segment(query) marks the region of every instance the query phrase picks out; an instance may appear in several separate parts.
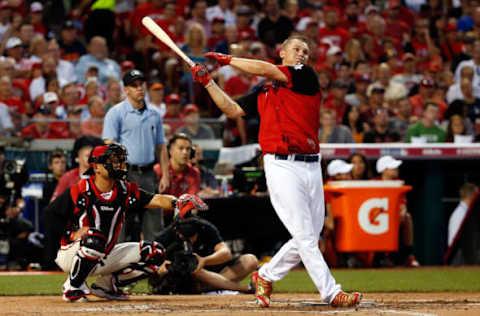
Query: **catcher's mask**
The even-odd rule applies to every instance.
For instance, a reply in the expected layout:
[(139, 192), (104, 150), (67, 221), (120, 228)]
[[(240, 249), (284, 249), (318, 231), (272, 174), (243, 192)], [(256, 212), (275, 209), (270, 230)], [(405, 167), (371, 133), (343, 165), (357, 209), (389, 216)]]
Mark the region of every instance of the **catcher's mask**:
[[(105, 168), (108, 172), (110, 178), (120, 180), (126, 180), (128, 171), (126, 159), (127, 157), (127, 152), (126, 147), (117, 143), (113, 143), (108, 145), (98, 146), (93, 149), (88, 160), (89, 164), (103, 164)], [(92, 166), (83, 174), (90, 175), (94, 174)]]

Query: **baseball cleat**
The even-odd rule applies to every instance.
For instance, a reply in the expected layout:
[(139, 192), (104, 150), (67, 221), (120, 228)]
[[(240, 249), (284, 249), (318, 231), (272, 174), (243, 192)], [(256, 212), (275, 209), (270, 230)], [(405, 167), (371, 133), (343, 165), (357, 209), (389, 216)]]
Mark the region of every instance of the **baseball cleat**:
[(120, 290), (115, 290), (117, 291), (111, 290), (107, 290), (93, 283), (90, 287), (91, 293), (96, 296), (98, 297), (105, 298), (111, 300), (115, 300), (124, 301), (129, 300), (129, 295)]
[(258, 271), (257, 271), (252, 274), (252, 281), (255, 286), (255, 294), (256, 302), (259, 306), (264, 307), (269, 307), (270, 303), (270, 297), (273, 291), (273, 283), (264, 279), (259, 276)]
[(78, 302), (84, 302), (88, 301), (85, 292), (79, 289), (74, 289), (76, 290), (70, 290), (64, 293), (62, 297), (62, 298), (64, 301), (73, 303)]
[(357, 292), (352, 293), (348, 293), (341, 291), (340, 291), (335, 297), (330, 304), (333, 307), (353, 307), (359, 304), (362, 298), (362, 294)]

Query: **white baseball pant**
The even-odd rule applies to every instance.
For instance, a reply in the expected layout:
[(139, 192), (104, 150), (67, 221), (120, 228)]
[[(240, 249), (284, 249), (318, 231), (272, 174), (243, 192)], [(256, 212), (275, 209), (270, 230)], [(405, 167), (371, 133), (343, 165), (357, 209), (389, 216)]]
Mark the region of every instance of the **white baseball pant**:
[(277, 160), (273, 154), (267, 154), (263, 157), (267, 184), (272, 204), (278, 216), (289, 232), (292, 237), (274, 256), (269, 263), (263, 265), (259, 272), (260, 277), (272, 282), (280, 281), (288, 272), (302, 261), (319, 292), (322, 300), (330, 303), (341, 290), (341, 286), (334, 279), (318, 247), (319, 236), (323, 226), (325, 213), (323, 183), (320, 162), (302, 162), (293, 160), (293, 155), (289, 155), (288, 160)]
[[(101, 259), (101, 263), (97, 264), (90, 274), (90, 276), (101, 275), (107, 278), (111, 278), (111, 274), (127, 267), (133, 263), (137, 263), (141, 260), (140, 251), (140, 247), (138, 242), (127, 242), (125, 243), (116, 244), (106, 258)], [(80, 247), (80, 242), (78, 241), (63, 247), (57, 252), (56, 264), (65, 272), (70, 272), (72, 267), (73, 259), (76, 255)]]

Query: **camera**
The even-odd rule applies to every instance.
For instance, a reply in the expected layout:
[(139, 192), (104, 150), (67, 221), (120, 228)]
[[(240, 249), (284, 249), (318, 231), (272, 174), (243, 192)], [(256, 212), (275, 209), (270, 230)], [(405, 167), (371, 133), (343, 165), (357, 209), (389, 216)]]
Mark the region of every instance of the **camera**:
[(22, 172), (23, 167), (25, 163), (25, 160), (6, 160), (3, 162), (2, 169), (5, 174), (13, 175), (16, 174), (21, 174)]

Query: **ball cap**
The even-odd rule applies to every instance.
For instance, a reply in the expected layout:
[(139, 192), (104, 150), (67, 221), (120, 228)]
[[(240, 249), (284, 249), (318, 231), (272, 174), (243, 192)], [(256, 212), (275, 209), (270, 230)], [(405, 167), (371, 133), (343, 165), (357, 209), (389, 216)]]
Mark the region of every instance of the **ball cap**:
[(184, 111), (184, 115), (187, 115), (193, 112), (198, 113), (199, 111), (198, 107), (194, 104), (189, 104), (185, 106)]
[(22, 44), (22, 42), (20, 38), (16, 37), (10, 37), (7, 41), (6, 45), (6, 49), (15, 48), (13, 47), (21, 46)]
[(165, 102), (168, 104), (169, 103), (180, 103), (180, 98), (178, 94), (169, 94), (166, 98)]
[(126, 71), (135, 69), (135, 65), (132, 61), (128, 60), (126, 60), (121, 63), (121, 69), (122, 71)]
[(351, 172), (353, 168), (353, 164), (351, 164), (339, 159), (334, 159), (336, 160), (333, 160), (328, 164), (327, 169), (328, 175), (333, 177), (334, 176), (338, 174), (343, 174)]
[(123, 80), (124, 86), (128, 86), (132, 85), (135, 81), (139, 80), (143, 82), (145, 81), (145, 77), (143, 73), (140, 71), (136, 69), (134, 69), (129, 71), (124, 75)]
[(37, 12), (41, 12), (43, 11), (43, 7), (42, 3), (41, 3), (37, 1), (32, 3), (31, 3), (30, 7), (30, 11), (33, 13)]
[(55, 92), (47, 92), (43, 94), (43, 102), (44, 104), (48, 104), (52, 102), (57, 102), (60, 100)]
[(402, 163), (402, 162), (403, 161), (394, 159), (392, 156), (386, 155), (388, 156), (384, 156), (377, 160), (376, 167), (377, 173), (381, 173), (387, 169), (395, 169), (399, 167)]

